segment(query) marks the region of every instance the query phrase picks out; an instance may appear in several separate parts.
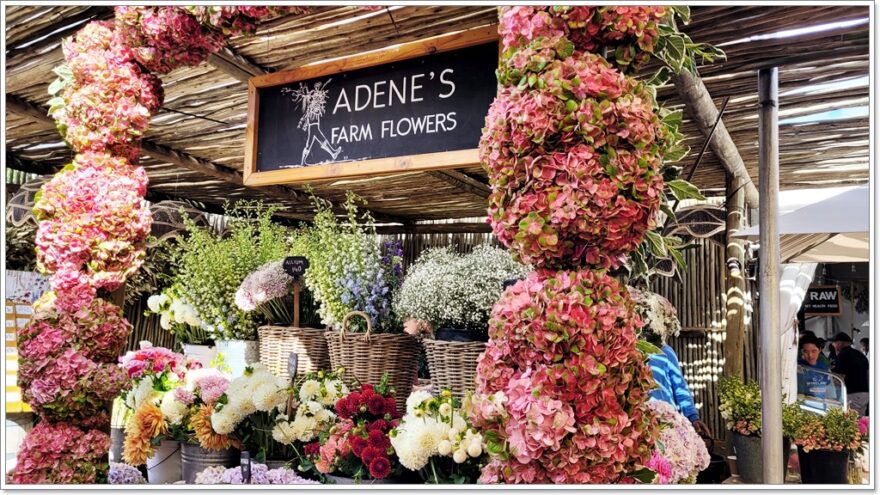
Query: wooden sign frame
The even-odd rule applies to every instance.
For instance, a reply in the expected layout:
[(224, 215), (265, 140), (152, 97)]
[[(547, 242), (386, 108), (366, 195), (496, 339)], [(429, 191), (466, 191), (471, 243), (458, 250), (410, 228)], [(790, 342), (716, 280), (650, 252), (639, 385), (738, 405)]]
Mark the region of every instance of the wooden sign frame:
[(478, 149), (471, 149), (365, 160), (340, 162), (260, 172), (257, 171), (257, 151), (259, 104), (259, 89), (346, 72), (465, 48), (499, 40), (496, 25), (482, 28), (464, 31), (403, 44), (377, 52), (361, 54), (330, 61), (307, 65), (292, 70), (253, 77), (248, 82), (248, 110), (243, 181), (245, 186), (262, 186), (278, 184), (304, 184), (309, 182), (420, 171), (451, 169), (479, 165)]
[[(814, 285), (807, 288), (807, 292), (808, 294), (810, 289), (824, 290), (825, 289), (835, 289), (837, 294), (837, 304), (838, 312), (808, 312), (805, 308), (804, 315), (807, 316), (819, 316), (832, 317), (841, 315), (842, 305), (842, 297), (841, 290), (839, 285)], [(806, 299), (803, 304), (807, 304)]]

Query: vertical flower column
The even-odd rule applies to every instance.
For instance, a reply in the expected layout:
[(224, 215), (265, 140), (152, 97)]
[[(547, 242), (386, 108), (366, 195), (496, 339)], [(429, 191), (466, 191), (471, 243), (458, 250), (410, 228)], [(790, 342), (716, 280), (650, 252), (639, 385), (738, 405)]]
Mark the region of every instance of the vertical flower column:
[(665, 9), (652, 7), (514, 7), (502, 9), (499, 30), (504, 50), (498, 72), (500, 90), (488, 113), (479, 152), (492, 186), (489, 213), (494, 234), (519, 260), (537, 267), (527, 278), (505, 291), (493, 310), (488, 348), (479, 360), (477, 393), (471, 407), (472, 420), (483, 428), (493, 460), (483, 471), (482, 482), (569, 483), (618, 483), (649, 462), (658, 429), (646, 405), (653, 382), (643, 354), (636, 347), (635, 325), (641, 325), (626, 290), (607, 270), (619, 268), (628, 254), (637, 248), (654, 224), (663, 192), (662, 155), (675, 139), (661, 123), (650, 88), (624, 73), (650, 56)]
[(19, 376), (24, 398), (41, 418), (40, 424), (27, 436), (9, 479), (12, 483), (99, 483), (107, 481), (109, 440), (108, 402), (128, 384), (124, 372), (115, 363), (132, 327), (121, 315), (121, 309), (97, 297), (118, 289), (142, 264), (152, 219), (144, 199), (148, 180), (144, 169), (135, 166), (140, 151), (139, 142), (163, 100), (161, 80), (151, 72), (166, 73), (180, 66), (197, 65), (222, 46), (225, 37), (254, 33), (259, 18), (282, 11), (305, 12), (305, 8), (229, 7), (117, 7), (115, 22), (92, 21), (62, 44), (66, 64), (56, 69), (59, 79), (50, 86), (50, 113), (67, 144), (77, 153), (74, 160), (41, 189), (34, 211), (40, 221), (36, 239), (38, 269), (50, 276), (52, 291), (35, 304), (33, 321), (19, 336), (21, 359)]

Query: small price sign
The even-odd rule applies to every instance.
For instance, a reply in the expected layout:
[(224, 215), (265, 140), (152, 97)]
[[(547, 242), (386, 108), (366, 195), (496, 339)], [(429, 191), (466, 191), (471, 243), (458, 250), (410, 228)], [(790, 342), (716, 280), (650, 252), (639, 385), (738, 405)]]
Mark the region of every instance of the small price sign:
[(283, 268), (287, 274), (296, 279), (299, 279), (305, 272), (309, 266), (309, 262), (307, 258), (302, 256), (295, 256), (291, 257), (286, 257), (283, 262)]

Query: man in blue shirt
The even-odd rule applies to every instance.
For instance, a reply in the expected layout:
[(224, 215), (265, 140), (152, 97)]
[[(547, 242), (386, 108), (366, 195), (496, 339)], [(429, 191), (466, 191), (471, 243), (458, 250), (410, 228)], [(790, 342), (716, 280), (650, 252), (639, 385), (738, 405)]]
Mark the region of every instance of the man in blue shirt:
[(666, 402), (674, 406), (685, 416), (690, 420), (698, 434), (705, 437), (712, 437), (711, 433), (707, 425), (702, 422), (694, 403), (693, 397), (683, 376), (679, 362), (673, 349), (668, 344), (661, 344), (659, 337), (652, 333), (648, 333), (648, 340), (661, 347), (662, 353), (650, 355), (649, 362), (657, 387), (649, 393), (652, 398)]

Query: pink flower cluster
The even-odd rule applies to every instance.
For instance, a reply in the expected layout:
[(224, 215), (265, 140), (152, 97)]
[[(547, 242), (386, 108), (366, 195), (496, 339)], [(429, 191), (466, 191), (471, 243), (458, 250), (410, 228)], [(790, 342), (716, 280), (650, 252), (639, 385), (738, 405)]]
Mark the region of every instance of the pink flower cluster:
[[(503, 482), (592, 483), (613, 483), (636, 465), (644, 465), (650, 458), (656, 428), (644, 404), (653, 385), (650, 371), (635, 346), (634, 324), (637, 320), (627, 294), (615, 279), (600, 271), (555, 271), (539, 269), (506, 291), (494, 308), (490, 322), (490, 341), (478, 364), (477, 397), (471, 410), (471, 421), (504, 441), (510, 458), (497, 461), (483, 473), (482, 482), (492, 482), (498, 475)], [(487, 398), (500, 394), (504, 398), (500, 407)]]
[[(218, 374), (212, 374), (197, 379), (194, 383), (194, 388), (203, 403), (213, 405), (226, 391), (229, 385), (230, 381), (228, 377)], [(186, 404), (190, 404), (194, 400), (189, 400), (188, 402), (180, 401)], [(188, 397), (182, 397), (184, 400)], [(176, 393), (175, 397), (178, 397)]]
[(53, 423), (42, 421), (27, 436), (18, 453), (16, 466), (10, 477), (11, 484), (90, 484), (106, 482), (106, 474), (109, 466), (105, 458), (110, 446), (110, 437), (106, 433), (94, 429), (85, 431), (66, 423)]
[(53, 316), (42, 319), (34, 318), (17, 336), (17, 343), (20, 370), (24, 377), (29, 374), (26, 370), (43, 367), (58, 357), (68, 348), (75, 348), (86, 358), (99, 362), (113, 362), (122, 350), (131, 331), (131, 324), (123, 317), (120, 309), (112, 304), (100, 299), (94, 299), (90, 304), (73, 313), (65, 312), (54, 312)]
[(153, 346), (146, 342), (142, 342), (140, 350), (130, 351), (124, 356), (119, 358), (120, 365), (126, 372), (129, 379), (138, 380), (146, 376), (158, 376), (166, 372), (176, 374), (180, 380), (184, 381), (187, 371), (202, 368), (201, 364), (197, 359), (173, 352), (166, 348)]
[(143, 70), (132, 58), (132, 53), (119, 39), (111, 22), (94, 22), (87, 25), (63, 45), (65, 57), (74, 79), (60, 93), (64, 105), (53, 105), (50, 114), (55, 119), (60, 132), (68, 144), (77, 152), (96, 151), (107, 151), (134, 161), (138, 155), (138, 142), (147, 128), (150, 118), (161, 106), (163, 98), (161, 82), (157, 77)]
[(259, 19), (286, 14), (293, 14), (300, 15), (309, 12), (309, 7), (289, 6), (282, 7), (256, 6), (191, 6), (186, 9), (200, 22), (204, 25), (219, 31), (226, 37), (246, 35), (253, 35), (256, 31), (256, 24)]
[(615, 61), (622, 67), (637, 66), (647, 61), (653, 52), (658, 36), (659, 23), (668, 15), (668, 9), (664, 7), (638, 6), (605, 6), (601, 7), (585, 6), (572, 7), (554, 6), (535, 6), (531, 7), (510, 7), (502, 9), (499, 29), (505, 49), (518, 48), (538, 38), (565, 36), (573, 42), (578, 50), (595, 52), (604, 49), (615, 57)]
[(689, 421), (671, 405), (665, 402), (652, 400), (647, 402), (652, 414), (661, 425), (661, 431), (658, 440), (658, 448), (655, 449), (652, 461), (659, 456), (668, 463), (668, 471), (661, 473), (652, 467), (650, 463), (646, 466), (658, 472), (659, 480), (654, 481), (662, 484), (691, 483), (695, 482), (697, 474), (708, 466), (710, 462), (710, 455), (704, 443)]
[(290, 293), (290, 286), (293, 280), (283, 269), (283, 260), (266, 263), (245, 278), (235, 295), (236, 306), (244, 311), (252, 311), (258, 307), (274, 299), (280, 298)]
[(76, 156), (72, 167), (65, 169), (44, 185), (34, 210), (40, 221), (36, 238), (38, 267), (44, 271), (53, 272), (50, 282), (58, 297), (57, 306), (63, 311), (77, 311), (92, 300), (100, 289), (111, 291), (119, 287), (143, 263), (145, 242), (151, 228), (151, 215), (143, 198), (148, 180), (142, 168), (131, 167), (125, 159), (102, 153), (87, 152)]

